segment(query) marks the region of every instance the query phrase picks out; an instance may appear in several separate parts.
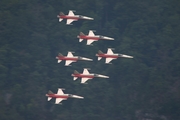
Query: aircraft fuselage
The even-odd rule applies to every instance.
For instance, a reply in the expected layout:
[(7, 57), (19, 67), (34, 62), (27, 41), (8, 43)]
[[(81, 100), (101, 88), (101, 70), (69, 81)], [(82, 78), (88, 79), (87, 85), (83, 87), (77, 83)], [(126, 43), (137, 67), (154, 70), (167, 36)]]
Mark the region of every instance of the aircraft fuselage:
[(77, 16), (73, 16), (63, 15), (59, 17), (62, 19), (72, 19), (77, 20), (81, 18)]
[(78, 59), (78, 57), (56, 57), (57, 59), (62, 60), (68, 60), (77, 61)]
[(114, 55), (104, 54), (97, 54), (95, 55), (99, 57), (110, 58), (118, 58), (119, 56), (118, 55)]
[(80, 39), (88, 39), (86, 40), (90, 39), (95, 40), (101, 40), (99, 39), (103, 40), (101, 39), (108, 40), (114, 40), (114, 38), (107, 37), (99, 35), (94, 36), (82, 35), (78, 35), (80, 36), (76, 36)]
[(101, 39), (97, 36), (78, 36), (78, 38), (83, 39), (89, 39), (97, 40)]
[(61, 95), (53, 94), (46, 94), (47, 97), (58, 98), (62, 98), (67, 99), (69, 97), (68, 94)]
[(80, 15), (71, 16), (67, 15), (60, 15), (59, 18), (64, 19), (70, 19), (77, 20), (82, 19), (93, 20), (93, 18), (88, 17)]
[(86, 74), (72, 74), (73, 77), (77, 77), (86, 78), (94, 78), (94, 74), (84, 75)]

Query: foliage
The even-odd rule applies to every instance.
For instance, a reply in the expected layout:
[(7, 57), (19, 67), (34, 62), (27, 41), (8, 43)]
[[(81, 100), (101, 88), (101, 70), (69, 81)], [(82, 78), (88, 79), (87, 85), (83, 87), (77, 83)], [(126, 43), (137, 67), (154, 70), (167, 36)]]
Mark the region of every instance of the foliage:
[[(5, 120), (36, 120), (40, 119), (45, 120), (51, 119), (56, 120), (62, 119), (63, 120), (93, 120), (97, 120), (101, 119), (106, 120), (144, 120), (148, 119), (155, 120), (175, 120), (180, 119), (180, 81), (179, 83), (180, 75), (180, 47), (179, 49), (180, 29), (180, 2), (177, 0), (167, 1), (169, 0), (145, 0), (132, 0), (126, 1), (110, 0), (93, 0), (89, 1), (77, 0), (30, 0), (1, 0), (0, 3), (0, 88), (0, 119)], [(66, 89), (65, 93), (77, 94), (85, 97), (85, 100), (69, 99), (61, 105), (54, 105), (54, 101), (47, 102), (45, 95), (48, 90), (56, 92), (58, 87)], [(91, 80), (85, 85), (80, 84), (79, 80), (73, 81), (70, 75), (75, 69), (81, 71), (86, 67), (91, 68), (91, 72), (102, 74), (109, 75), (110, 79), (102, 79), (98, 78)], [(107, 36), (114, 37), (116, 41), (104, 41), (94, 42), (94, 46), (86, 46), (85, 42), (79, 43), (76, 37), (81, 31), (86, 33), (91, 29), (96, 30), (96, 34), (101, 34)], [(75, 63), (70, 67), (65, 67), (63, 63), (57, 64), (55, 57), (59, 52), (66, 55), (68, 51), (74, 51), (76, 55), (84, 56), (95, 59), (93, 62), (81, 62)], [(98, 61), (94, 55), (99, 50), (106, 52), (108, 47), (113, 47), (115, 52), (134, 56), (134, 59), (127, 59), (119, 58), (113, 61), (111, 65), (104, 64), (104, 60)], [(61, 11), (67, 14), (68, 10), (76, 10), (76, 14), (80, 14), (93, 17), (95, 21), (83, 21), (73, 22), (73, 26), (66, 26), (64, 19), (60, 24), (56, 16)]]

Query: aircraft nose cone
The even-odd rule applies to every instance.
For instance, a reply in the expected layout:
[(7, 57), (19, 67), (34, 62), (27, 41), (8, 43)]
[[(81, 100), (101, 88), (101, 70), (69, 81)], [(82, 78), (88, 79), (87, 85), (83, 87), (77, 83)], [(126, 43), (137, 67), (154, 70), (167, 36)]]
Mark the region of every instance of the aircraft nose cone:
[(125, 55), (121, 54), (121, 57), (129, 58), (133, 58), (133, 56)]
[(84, 97), (76, 95), (72, 95), (73, 98), (84, 99)]
[(105, 78), (109, 78), (109, 76), (102, 75), (98, 75), (98, 77)]
[(94, 18), (89, 18), (89, 20), (94, 20)]
[(103, 38), (110, 40), (114, 40), (114, 38), (106, 37)]
[(114, 38), (112, 38), (104, 36), (100, 36), (101, 39), (110, 40), (114, 40)]
[(90, 61), (94, 61), (92, 59), (86, 58), (83, 57), (82, 60)]
[(94, 20), (94, 18), (84, 16), (83, 18), (86, 19), (90, 20)]

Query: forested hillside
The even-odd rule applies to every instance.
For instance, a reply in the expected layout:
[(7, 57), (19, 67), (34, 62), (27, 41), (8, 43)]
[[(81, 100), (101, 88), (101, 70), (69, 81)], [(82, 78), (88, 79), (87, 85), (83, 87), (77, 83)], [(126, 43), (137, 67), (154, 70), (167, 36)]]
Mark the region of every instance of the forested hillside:
[[(180, 120), (180, 0), (81, 0), (0, 0), (0, 120), (97, 120)], [(70, 99), (62, 101), (62, 105), (55, 105), (53, 100), (48, 102), (45, 94), (51, 89), (55, 94), (58, 88), (65, 88), (65, 93), (77, 94), (84, 97), (84, 99)], [(102, 74), (110, 76), (109, 79), (95, 78), (86, 82), (89, 84), (80, 84), (80, 80), (74, 81), (71, 75), (74, 70), (83, 71), (83, 68), (91, 68), (90, 72)], [(92, 46), (87, 46), (85, 41), (79, 43), (77, 36), (81, 31), (87, 34), (89, 30), (96, 30), (95, 34), (103, 35), (115, 38), (115, 41), (102, 41), (94, 42)], [(58, 64), (55, 58), (59, 52), (66, 56), (68, 51), (75, 51), (74, 55), (78, 55), (94, 59), (93, 62), (82, 61), (74, 63), (68, 67), (64, 66), (64, 61)], [(100, 50), (106, 52), (108, 47), (115, 48), (114, 52), (133, 56), (133, 59), (119, 58), (112, 61), (112, 64), (105, 64), (104, 59), (97, 61), (96, 53)], [(66, 25), (66, 20), (59, 22), (57, 16), (61, 11), (67, 14), (69, 10), (76, 10), (75, 14), (83, 15), (93, 17), (94, 21), (82, 20), (73, 22), (73, 25)]]

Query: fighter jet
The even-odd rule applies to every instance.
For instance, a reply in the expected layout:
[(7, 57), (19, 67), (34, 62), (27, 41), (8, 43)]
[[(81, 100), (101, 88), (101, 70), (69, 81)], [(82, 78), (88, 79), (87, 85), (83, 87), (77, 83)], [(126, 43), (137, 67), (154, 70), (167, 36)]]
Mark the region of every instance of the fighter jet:
[(65, 90), (61, 88), (58, 88), (58, 90), (57, 94), (55, 94), (51, 91), (49, 90), (47, 94), (45, 95), (49, 98), (47, 100), (49, 101), (53, 98), (57, 99), (55, 100), (55, 104), (62, 104), (60, 102), (63, 100), (67, 100), (67, 98), (76, 98), (83, 99), (85, 98), (80, 96), (69, 94), (63, 94), (65, 93), (61, 90)]
[(60, 52), (56, 58), (57, 59), (59, 60), (57, 62), (59, 63), (63, 60), (67, 61), (65, 62), (65, 66), (71, 66), (69, 65), (73, 62), (77, 62), (79, 60), (92, 61), (94, 60), (88, 58), (77, 56), (73, 56), (72, 52), (69, 51), (67, 55), (68, 56), (63, 56)]
[(75, 80), (79, 77), (82, 78), (81, 81), (81, 83), (85, 83), (87, 80), (92, 79), (95, 77), (106, 78), (110, 78), (107, 76), (98, 74), (90, 73), (89, 74), (88, 68), (84, 68), (84, 69), (83, 73), (79, 73), (79, 72), (75, 70), (74, 72), (71, 76), (75, 77), (72, 79)]
[(118, 53), (115, 54), (113, 53), (112, 48), (108, 48), (107, 53), (103, 53), (100, 49), (98, 52), (99, 53), (95, 55), (98, 57), (98, 61), (101, 60), (102, 57), (106, 58), (105, 63), (110, 63), (113, 59), (117, 59), (119, 57), (129, 58), (133, 58), (133, 56), (126, 55), (122, 54), (116, 54)]
[(75, 15), (73, 12), (73, 10), (69, 10), (69, 11), (68, 15), (66, 15), (62, 12), (58, 13), (60, 14), (56, 16), (59, 18), (59, 22), (60, 22), (64, 19), (68, 19), (67, 20), (66, 24), (68, 25), (72, 23), (74, 21), (76, 21), (80, 19), (90, 20), (94, 20), (95, 19), (85, 16), (79, 15)]
[(89, 30), (89, 34), (87, 35), (83, 34), (85, 33), (80, 32), (80, 34), (76, 37), (79, 38), (79, 42), (82, 42), (84, 39), (87, 40), (87, 45), (93, 45), (91, 43), (95, 42), (93, 41), (104, 40), (114, 40), (114, 38), (112, 38), (100, 35), (95, 35), (93, 31), (94, 30)]

